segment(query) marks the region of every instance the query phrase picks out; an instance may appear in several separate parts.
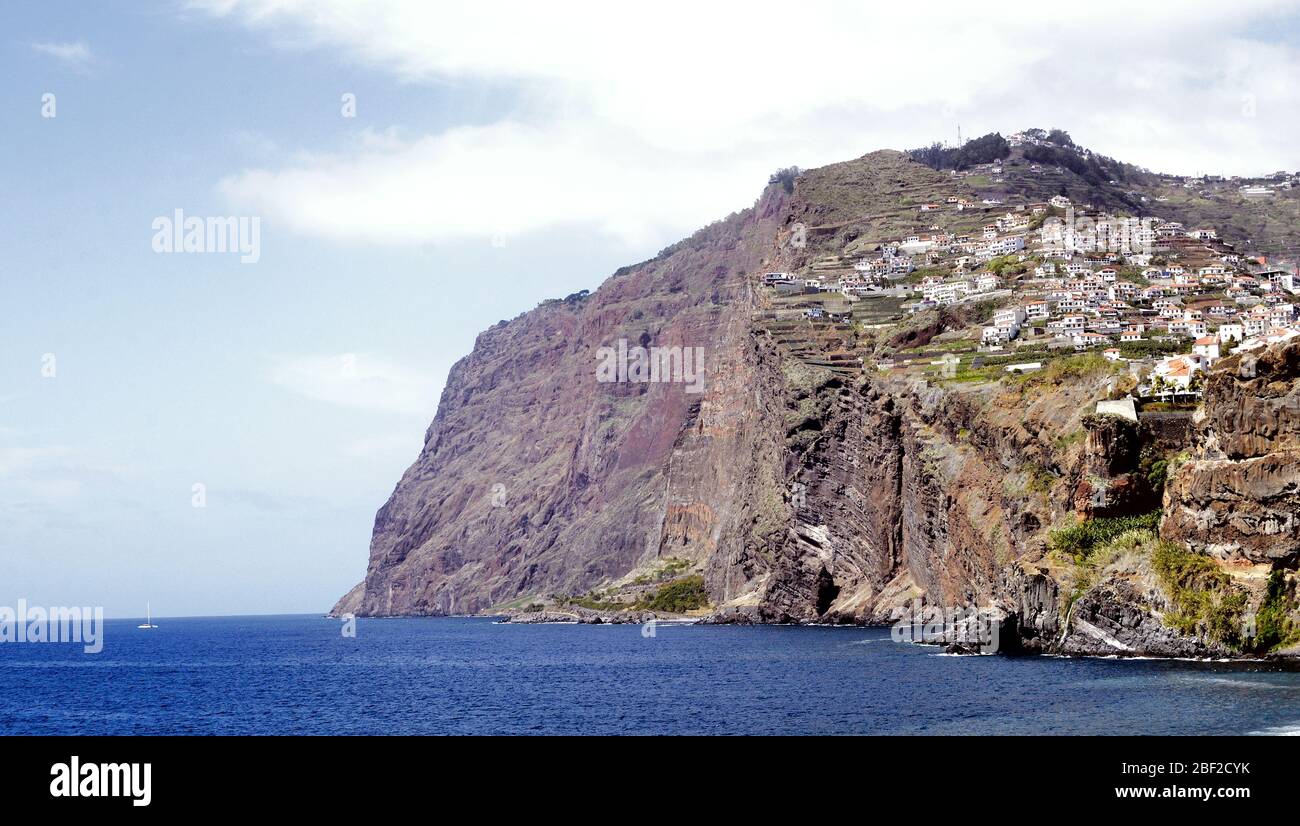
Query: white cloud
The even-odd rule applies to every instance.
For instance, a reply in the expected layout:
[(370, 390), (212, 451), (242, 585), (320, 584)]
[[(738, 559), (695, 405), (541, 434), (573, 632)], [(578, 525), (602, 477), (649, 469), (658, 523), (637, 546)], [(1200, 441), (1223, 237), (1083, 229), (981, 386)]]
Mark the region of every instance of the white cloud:
[(223, 180), (218, 187), (231, 201), (301, 232), (351, 240), (413, 242), (523, 235), (562, 225), (591, 225), (632, 244), (654, 243), (663, 227), (695, 226), (717, 218), (738, 207), (733, 195), (738, 190), (756, 194), (755, 181), (768, 171), (764, 165), (726, 163), (715, 155), (681, 154), (672, 165), (648, 169), (630, 148), (597, 132), (557, 126), (537, 127), (508, 122), (484, 127), (464, 127), (404, 142), (395, 136), (368, 142), (356, 153), (317, 157), (277, 170), (253, 170)]
[(138, 473), (138, 467), (128, 464), (106, 462), (91, 451), (60, 444), (31, 444), (17, 443), (18, 433), (0, 428), (0, 435), (8, 442), (0, 445), (0, 498), (12, 505), (46, 504), (70, 500), (86, 492), (105, 493), (116, 490), (130, 477)]
[(347, 240), (412, 242), (535, 231), (571, 222), (594, 226), (632, 243), (673, 236), (748, 203), (776, 165), (825, 163), (884, 147), (905, 148), (952, 135), (960, 121), (966, 135), (1036, 126), (1067, 127), (1082, 144), (1132, 162), (1168, 171), (1261, 172), (1300, 164), (1300, 150), (1289, 137), (1300, 118), (1300, 58), (1292, 45), (1248, 38), (1297, 6), (1268, 0), (1183, 3), (1178, 9), (1116, 0), (1025, 7), (949, 2), (917, 7), (817, 0), (797, 4), (760, 0), (739, 6), (671, 0), (656, 4), (478, 2), (462, 4), (328, 0), (198, 0), (193, 6), (245, 26), (278, 45), (324, 50), (409, 83), (514, 83), (529, 103), (498, 122), (408, 138), (370, 133), (346, 149), (314, 154), (278, 168), (252, 170), (227, 178), (220, 187), (230, 199), (306, 233)]
[(37, 52), (54, 58), (65, 66), (78, 71), (85, 70), (93, 62), (94, 58), (88, 45), (83, 41), (78, 40), (74, 42), (37, 42), (31, 44), (32, 49)]
[(55, 461), (62, 462), (72, 454), (71, 448), (64, 446), (42, 446), (38, 447), (7, 445), (0, 447), (0, 477), (12, 477), (45, 466)]
[(436, 410), (438, 382), (419, 372), (375, 357), (362, 354), (341, 354), (337, 355), (277, 358), (268, 376), (272, 382), (307, 398), (349, 408), (406, 414), (427, 418)]

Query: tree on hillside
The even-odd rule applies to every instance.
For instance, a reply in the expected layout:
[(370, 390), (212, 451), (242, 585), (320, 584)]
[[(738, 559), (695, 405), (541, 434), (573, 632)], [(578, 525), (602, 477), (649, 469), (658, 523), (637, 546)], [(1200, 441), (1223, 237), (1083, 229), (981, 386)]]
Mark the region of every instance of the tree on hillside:
[(795, 166), (791, 166), (777, 170), (769, 178), (769, 185), (780, 183), (787, 194), (792, 193), (794, 188), (794, 183), (801, 171), (799, 167)]
[(1068, 148), (1076, 147), (1069, 133), (1061, 129), (1053, 128), (1047, 134), (1046, 139), (1057, 146)]
[(907, 154), (914, 160), (939, 171), (952, 169), (961, 170), (973, 166), (990, 163), (1008, 157), (1011, 151), (1009, 143), (998, 133), (991, 133), (968, 141), (959, 148), (948, 148), (937, 142), (927, 147), (910, 150)]

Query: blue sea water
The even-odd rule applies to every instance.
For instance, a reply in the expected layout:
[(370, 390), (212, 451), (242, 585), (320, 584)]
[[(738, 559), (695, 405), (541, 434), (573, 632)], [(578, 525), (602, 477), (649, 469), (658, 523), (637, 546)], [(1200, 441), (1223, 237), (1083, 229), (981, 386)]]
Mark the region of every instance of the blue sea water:
[(1300, 674), (1261, 664), (1222, 664), (1137, 660), (944, 656), (936, 648), (893, 643), (887, 628), (659, 626), (651, 638), (637, 626), (512, 625), (467, 618), (358, 620), (355, 639), (340, 635), (341, 622), (316, 616), (159, 619), (154, 630), (137, 630), (135, 621), (107, 621), (102, 653), (88, 656), (75, 644), (0, 643), (0, 734), (1203, 734), (1292, 733), (1300, 729)]

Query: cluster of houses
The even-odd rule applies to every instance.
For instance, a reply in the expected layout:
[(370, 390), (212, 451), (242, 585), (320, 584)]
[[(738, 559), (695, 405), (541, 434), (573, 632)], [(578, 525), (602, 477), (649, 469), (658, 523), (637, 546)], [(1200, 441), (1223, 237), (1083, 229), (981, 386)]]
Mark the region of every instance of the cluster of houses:
[[(1220, 358), (1236, 351), (1250, 351), (1300, 337), (1300, 328), (1296, 326), (1294, 314), (1288, 321), (1278, 323), (1275, 316), (1266, 320), (1254, 312), (1263, 308), (1256, 307), (1251, 316), (1243, 318), (1241, 323), (1233, 322), (1220, 325), (1213, 335), (1202, 335), (1193, 341), (1190, 352), (1167, 357), (1156, 361), (1145, 384), (1138, 386), (1140, 395), (1159, 398), (1197, 393), (1201, 376)], [(1115, 361), (1123, 361), (1120, 348), (1108, 348), (1105, 352), (1106, 358)]]
[(983, 344), (1000, 345), (1015, 338), (1028, 321), (1054, 339), (1068, 340), (1080, 350), (1114, 341), (1131, 342), (1153, 337), (1170, 336), (1197, 339), (1205, 336), (1214, 328), (1222, 336), (1238, 341), (1275, 337), (1296, 323), (1294, 278), (1289, 272), (1278, 278), (1276, 271), (1231, 276), (1232, 288), (1212, 291), (1202, 285), (1193, 290), (1182, 289), (1184, 285), (1167, 283), (1164, 273), (1145, 285), (1118, 279), (1113, 267), (1094, 272), (1040, 277), (1018, 284), (1016, 305), (994, 316), (993, 323), (983, 330)]
[[(913, 312), (970, 301), (996, 300), (999, 305), (981, 331), (979, 345), (986, 350), (1001, 350), (1018, 340), (1077, 350), (1102, 349), (1107, 359), (1123, 360), (1121, 344), (1150, 340), (1189, 346), (1186, 352), (1156, 361), (1138, 360), (1150, 373), (1143, 390), (1155, 396), (1194, 392), (1201, 374), (1231, 350), (1258, 348), (1300, 336), (1296, 294), (1300, 292), (1300, 274), (1292, 267), (1268, 267), (1266, 259), (1242, 257), (1211, 228), (1182, 226), (1179, 222), (1109, 216), (1057, 195), (1047, 202), (1024, 204), (992, 220), (979, 231), (964, 235), (935, 227), (879, 245), (878, 253), (855, 262), (851, 274), (802, 278), (788, 273), (767, 273), (764, 283), (783, 294), (837, 291), (854, 300), (896, 285), (919, 266), (947, 269), (947, 274), (907, 280), (917, 299), (905, 307)], [(960, 211), (975, 205), (953, 196), (945, 204)], [(922, 213), (945, 208), (938, 203), (921, 205)], [(989, 269), (991, 259), (1002, 259)]]
[[(1297, 292), (1296, 275), (1288, 269), (1268, 269), (1257, 260), (1244, 260), (1210, 228), (1187, 228), (1176, 222), (1092, 215), (1084, 207), (1083, 218), (1044, 223), (1037, 234), (1026, 233), (1030, 217), (1049, 207), (1074, 211), (1069, 199), (1059, 195), (1045, 204), (1033, 204), (997, 219), (977, 240), (940, 233), (903, 240), (892, 254), (908, 250), (907, 243), (930, 242), (924, 251), (950, 255), (951, 277), (928, 276), (914, 286), (919, 298), (910, 308), (913, 312), (987, 297), (1010, 286), (1013, 302), (997, 310), (981, 335), (981, 345), (997, 349), (1022, 336), (1023, 331), (1081, 350), (1150, 338), (1201, 340), (1212, 331), (1236, 343), (1279, 340), (1293, 330), (1297, 315), (1291, 297)], [(983, 260), (1014, 255), (1024, 273), (1008, 286), (996, 273), (977, 270)], [(933, 255), (925, 263), (937, 264)]]

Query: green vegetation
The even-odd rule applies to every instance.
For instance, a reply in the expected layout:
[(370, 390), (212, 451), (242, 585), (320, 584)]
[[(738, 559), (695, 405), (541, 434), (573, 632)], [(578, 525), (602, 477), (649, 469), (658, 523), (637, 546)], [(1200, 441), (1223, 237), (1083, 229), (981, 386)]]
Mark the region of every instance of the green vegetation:
[(1133, 359), (1156, 358), (1182, 352), (1186, 349), (1186, 345), (1179, 342), (1147, 340), (1140, 341), (1121, 342), (1119, 347), (1122, 358)]
[(1174, 543), (1160, 541), (1152, 555), (1153, 568), (1169, 595), (1175, 611), (1164, 616), (1166, 624), (1185, 634), (1204, 634), (1210, 639), (1237, 648), (1242, 646), (1241, 619), (1246, 603), (1246, 595), (1232, 588), (1231, 579), (1214, 560), (1205, 555), (1192, 552)]
[(682, 613), (709, 605), (709, 597), (704, 585), (703, 576), (693, 575), (673, 582), (662, 587), (651, 596), (644, 597), (637, 603), (637, 607), (646, 610), (674, 613)]
[(1274, 570), (1269, 577), (1266, 596), (1256, 615), (1256, 631), (1251, 647), (1256, 653), (1266, 653), (1275, 649), (1300, 642), (1300, 627), (1289, 617), (1290, 609), (1294, 607), (1288, 597), (1288, 589), (1284, 573), (1280, 570)]
[(998, 306), (998, 302), (993, 300), (984, 300), (968, 305), (964, 313), (967, 323), (972, 323), (983, 325), (990, 323)]
[(1027, 487), (1029, 491), (1040, 494), (1048, 494), (1056, 480), (1055, 476), (1046, 468), (1040, 464), (1030, 463), (1025, 468), (1028, 479)]
[(1148, 483), (1151, 488), (1158, 491), (1163, 489), (1168, 477), (1169, 461), (1163, 458), (1155, 459), (1146, 464), (1144, 455), (1143, 469)]
[(1058, 478), (1049, 469), (1036, 462), (1028, 462), (1019, 467), (1019, 472), (1005, 475), (1002, 486), (1005, 495), (1009, 497), (1024, 497), (1031, 494), (1047, 495)]
[(643, 585), (670, 579), (689, 568), (691, 564), (689, 561), (675, 558), (667, 558), (661, 567), (652, 572), (638, 576), (633, 580), (633, 584)]
[(1019, 382), (1023, 388), (1028, 389), (1037, 385), (1046, 384), (1058, 385), (1067, 382), (1079, 380), (1098, 373), (1113, 372), (1124, 369), (1122, 363), (1110, 362), (1098, 353), (1083, 353), (1048, 362), (1042, 369), (1022, 374), (1007, 374), (1011, 382)]
[(1157, 493), (1162, 491), (1170, 475), (1184, 462), (1189, 458), (1188, 452), (1184, 451), (1170, 455), (1144, 448), (1139, 463), (1139, 471), (1145, 478), (1151, 490)]
[(1162, 616), (1165, 624), (1183, 634), (1198, 636), (1240, 651), (1262, 654), (1300, 642), (1300, 626), (1290, 618), (1295, 605), (1283, 572), (1275, 570), (1269, 579), (1267, 594), (1256, 615), (1253, 637), (1242, 630), (1248, 599), (1246, 592), (1234, 586), (1231, 576), (1211, 557), (1157, 538), (1159, 511), (1134, 517), (1093, 519), (1053, 531), (1049, 534), (1050, 549), (1069, 555), (1075, 563), (1070, 579), (1069, 604), (1087, 592), (1101, 571), (1125, 556), (1149, 556), (1151, 568), (1170, 600), (1171, 609)]
[(1150, 548), (1158, 541), (1154, 529), (1146, 527), (1140, 527), (1123, 531), (1106, 542), (1095, 547), (1085, 556), (1071, 556), (1073, 566), (1062, 580), (1063, 587), (1069, 594), (1063, 606), (1062, 617), (1067, 616), (1073, 603), (1085, 594), (1108, 567), (1126, 557), (1130, 559), (1149, 556)]
[(1181, 412), (1194, 411), (1199, 404), (1198, 402), (1144, 402), (1141, 406), (1141, 411), (1146, 412)]
[(769, 185), (776, 184), (780, 184), (787, 194), (792, 193), (794, 189), (795, 182), (801, 170), (796, 166), (792, 166), (785, 168), (779, 169), (771, 175), (768, 181)]
[(1008, 157), (1012, 152), (1009, 144), (999, 133), (991, 133), (968, 141), (959, 148), (945, 148), (940, 142), (924, 148), (911, 150), (907, 153), (912, 159), (940, 171), (952, 169), (960, 170), (976, 165), (985, 164)]
[(590, 296), (590, 291), (584, 289), (566, 296), (562, 299), (546, 299), (539, 303), (538, 307), (550, 307), (557, 306), (562, 304), (572, 306), (581, 304), (587, 300)]
[(626, 610), (630, 608), (629, 604), (612, 599), (610, 593), (603, 594), (593, 590), (584, 595), (574, 596), (562, 595), (557, 597), (556, 601), (559, 606), (570, 605), (597, 611), (609, 611)]
[(1077, 562), (1084, 562), (1095, 549), (1107, 545), (1126, 533), (1140, 531), (1154, 536), (1159, 524), (1160, 510), (1139, 516), (1094, 518), (1052, 531), (1049, 535), (1049, 548), (1068, 554)]
[(1083, 441), (1086, 437), (1086, 430), (1079, 429), (1062, 435), (1055, 440), (1055, 446), (1059, 451), (1063, 451)]
[(967, 353), (976, 351), (978, 343), (972, 339), (955, 339), (957, 340), (942, 341), (932, 340), (930, 343), (899, 351), (897, 355), (914, 358), (950, 352), (955, 353)]
[(1129, 176), (1127, 166), (1109, 158), (1095, 154), (1085, 156), (1079, 152), (1067, 135), (1061, 133), (1064, 137), (1062, 142), (1058, 147), (1029, 145), (1023, 151), (1023, 155), (1026, 160), (1048, 166), (1058, 166), (1074, 172), (1095, 188), (1106, 186), (1111, 179), (1124, 183)]
[(991, 259), (986, 265), (986, 269), (1000, 277), (1024, 273), (1030, 269), (1030, 261), (1020, 262), (1017, 255), (1008, 255)]

